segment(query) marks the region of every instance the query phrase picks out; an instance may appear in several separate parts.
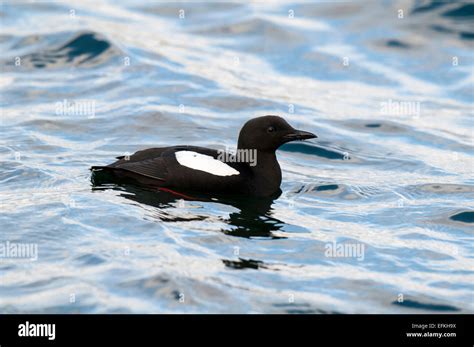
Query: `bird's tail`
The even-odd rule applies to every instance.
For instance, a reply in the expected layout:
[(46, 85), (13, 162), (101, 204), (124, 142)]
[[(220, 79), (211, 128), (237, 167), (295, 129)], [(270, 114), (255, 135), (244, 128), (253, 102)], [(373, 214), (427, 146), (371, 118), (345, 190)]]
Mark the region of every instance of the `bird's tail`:
[(97, 171), (106, 170), (107, 168), (107, 166), (91, 166), (90, 170), (93, 171)]

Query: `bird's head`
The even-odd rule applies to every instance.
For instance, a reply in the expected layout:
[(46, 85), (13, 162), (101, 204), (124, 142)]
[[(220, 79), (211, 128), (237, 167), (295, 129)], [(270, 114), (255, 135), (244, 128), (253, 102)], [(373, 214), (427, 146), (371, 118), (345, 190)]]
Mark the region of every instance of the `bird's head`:
[(242, 128), (239, 135), (238, 144), (238, 149), (255, 149), (259, 151), (271, 152), (276, 150), (283, 144), (291, 141), (317, 138), (317, 136), (310, 132), (294, 129), (286, 120), (281, 117), (272, 115), (265, 116), (254, 118), (246, 122)]

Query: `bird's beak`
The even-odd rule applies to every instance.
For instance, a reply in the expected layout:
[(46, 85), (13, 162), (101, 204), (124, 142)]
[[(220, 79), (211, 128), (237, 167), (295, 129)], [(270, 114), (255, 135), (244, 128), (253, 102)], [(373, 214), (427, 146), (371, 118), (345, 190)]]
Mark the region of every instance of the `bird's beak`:
[(302, 140), (314, 138), (316, 138), (318, 137), (314, 134), (310, 132), (298, 130), (295, 130), (284, 136), (285, 140), (287, 140), (287, 142), (292, 141), (298, 140)]

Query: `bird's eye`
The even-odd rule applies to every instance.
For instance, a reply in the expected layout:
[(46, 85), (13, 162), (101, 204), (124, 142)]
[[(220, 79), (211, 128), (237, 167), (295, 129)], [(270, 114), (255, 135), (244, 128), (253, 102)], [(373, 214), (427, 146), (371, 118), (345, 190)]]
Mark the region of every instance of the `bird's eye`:
[(275, 128), (273, 126), (269, 126), (271, 127), (268, 127), (267, 132), (269, 132), (270, 133), (275, 131)]

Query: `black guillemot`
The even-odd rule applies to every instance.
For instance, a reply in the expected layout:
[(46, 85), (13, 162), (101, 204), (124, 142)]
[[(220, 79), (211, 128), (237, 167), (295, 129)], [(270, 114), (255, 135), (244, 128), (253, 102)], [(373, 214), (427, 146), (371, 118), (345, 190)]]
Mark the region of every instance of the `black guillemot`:
[(269, 196), (279, 191), (282, 177), (280, 167), (276, 157), (276, 150), (283, 144), (291, 141), (309, 139), (318, 137), (312, 133), (295, 129), (279, 116), (264, 116), (251, 119), (244, 124), (239, 135), (237, 153), (230, 155), (222, 151), (202, 147), (190, 146), (176, 146), (145, 149), (128, 156), (117, 157), (118, 161), (106, 166), (95, 166), (91, 168), (94, 174), (101, 172), (110, 173), (115, 179), (131, 181), (149, 187), (155, 187), (161, 190), (177, 193), (173, 190), (204, 192), (224, 194), (243, 194), (257, 196)]

